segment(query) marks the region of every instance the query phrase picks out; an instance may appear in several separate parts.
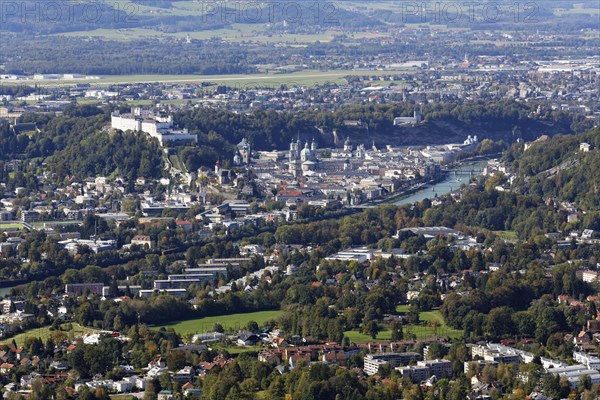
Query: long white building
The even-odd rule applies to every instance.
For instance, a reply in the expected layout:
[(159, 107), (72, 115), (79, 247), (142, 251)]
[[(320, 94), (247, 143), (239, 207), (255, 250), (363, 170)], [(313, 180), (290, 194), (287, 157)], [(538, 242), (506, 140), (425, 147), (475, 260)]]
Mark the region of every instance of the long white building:
[(197, 142), (197, 136), (189, 133), (187, 129), (177, 130), (173, 130), (173, 119), (171, 115), (167, 116), (156, 115), (150, 111), (144, 110), (138, 107), (134, 107), (131, 114), (121, 114), (117, 111), (111, 115), (111, 129), (116, 130), (139, 132), (143, 132), (153, 137), (157, 138), (163, 146), (165, 142), (180, 141), (190, 141)]

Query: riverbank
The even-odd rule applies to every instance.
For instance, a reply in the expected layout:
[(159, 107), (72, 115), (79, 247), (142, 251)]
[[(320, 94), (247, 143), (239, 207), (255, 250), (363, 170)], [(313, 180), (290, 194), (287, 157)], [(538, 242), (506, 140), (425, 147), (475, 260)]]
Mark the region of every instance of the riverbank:
[[(459, 188), (464, 184), (469, 184), (472, 177), (481, 175), (484, 168), (490, 158), (486, 157), (483, 158), (479, 158), (453, 164), (449, 170), (445, 174), (443, 179), (438, 180), (434, 183), (426, 184), (422, 186), (417, 190), (408, 193), (404, 192), (395, 198), (388, 201), (388, 204), (400, 205), (409, 204), (421, 201), (427, 198), (431, 199), (445, 195), (453, 192)], [(464, 167), (468, 167), (468, 170), (463, 170)]]
[(396, 204), (396, 202), (405, 199), (429, 186), (434, 185), (442, 181), (447, 178), (449, 172), (445, 172), (439, 177), (426, 182), (420, 183), (416, 187), (412, 187), (406, 190), (401, 193), (393, 195), (379, 202), (375, 202), (374, 205)]
[[(399, 205), (412, 203), (416, 201), (421, 201), (426, 198), (444, 195), (452, 192), (460, 187), (463, 183), (468, 184), (472, 176), (479, 176), (489, 160), (495, 158), (493, 154), (492, 155), (477, 156), (466, 158), (448, 165), (449, 169), (444, 172), (440, 177), (419, 184), (401, 192), (390, 196), (384, 199), (370, 203), (371, 206), (387, 205), (388, 204)], [(459, 176), (451, 172), (462, 171), (463, 166), (472, 166), (468, 175), (469, 179), (465, 179), (466, 173)], [(433, 193), (433, 196), (428, 195)]]

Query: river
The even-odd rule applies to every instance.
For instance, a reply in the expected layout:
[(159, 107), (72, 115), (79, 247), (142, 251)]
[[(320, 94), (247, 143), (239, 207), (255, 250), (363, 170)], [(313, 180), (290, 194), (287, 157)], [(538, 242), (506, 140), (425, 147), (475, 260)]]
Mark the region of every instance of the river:
[(432, 199), (436, 196), (442, 196), (458, 189), (463, 183), (468, 184), (472, 176), (477, 176), (481, 174), (489, 159), (479, 159), (477, 160), (467, 161), (456, 164), (442, 181), (431, 185), (425, 185), (420, 189), (406, 197), (400, 198), (392, 203), (398, 205), (410, 204), (414, 202), (418, 202), (427, 198)]
[(13, 287), (7, 287), (5, 288), (0, 288), (0, 298), (4, 297)]

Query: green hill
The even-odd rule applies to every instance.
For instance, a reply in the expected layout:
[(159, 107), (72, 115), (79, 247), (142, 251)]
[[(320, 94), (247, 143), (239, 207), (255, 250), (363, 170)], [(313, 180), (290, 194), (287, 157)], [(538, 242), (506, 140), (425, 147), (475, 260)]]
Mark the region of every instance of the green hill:
[[(560, 135), (549, 139), (536, 141), (526, 150), (523, 143), (515, 144), (507, 153), (505, 157), (518, 176), (515, 185), (517, 191), (524, 194), (540, 195), (544, 197), (554, 197), (561, 201), (573, 202), (586, 211), (600, 211), (600, 173), (600, 128), (595, 128), (585, 133), (571, 136)], [(592, 147), (588, 153), (579, 149), (581, 143), (587, 143)]]

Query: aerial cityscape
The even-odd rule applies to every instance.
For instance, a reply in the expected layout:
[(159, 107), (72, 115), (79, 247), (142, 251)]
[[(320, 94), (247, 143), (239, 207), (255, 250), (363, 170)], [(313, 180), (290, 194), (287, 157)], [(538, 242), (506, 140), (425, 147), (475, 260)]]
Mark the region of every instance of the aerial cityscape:
[(600, 5), (599, 0), (540, 0), (533, 2), (402, 1), (122, 0), (70, 1), (4, 0), (0, 5), (0, 396), (5, 399), (282, 400), (498, 400), (600, 399)]

